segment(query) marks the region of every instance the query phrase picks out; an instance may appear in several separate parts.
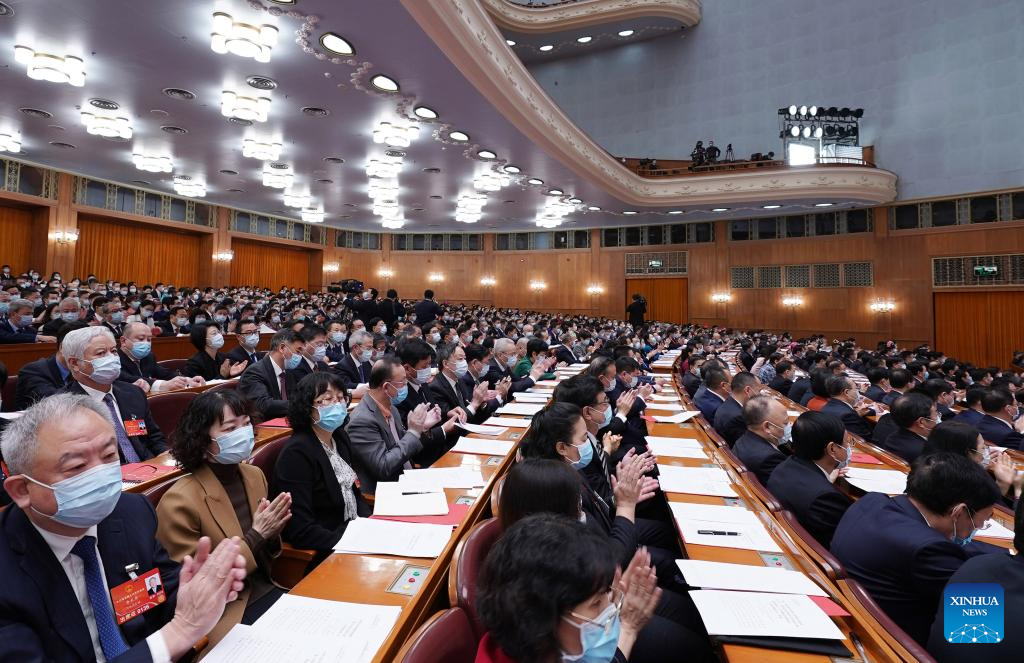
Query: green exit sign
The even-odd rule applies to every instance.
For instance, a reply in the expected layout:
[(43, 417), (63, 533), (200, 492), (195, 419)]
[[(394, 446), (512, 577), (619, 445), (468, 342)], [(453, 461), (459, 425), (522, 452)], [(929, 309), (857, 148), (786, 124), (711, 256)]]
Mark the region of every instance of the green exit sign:
[(975, 276), (982, 277), (989, 277), (997, 275), (998, 271), (998, 267), (993, 265), (979, 265), (974, 267), (974, 272)]

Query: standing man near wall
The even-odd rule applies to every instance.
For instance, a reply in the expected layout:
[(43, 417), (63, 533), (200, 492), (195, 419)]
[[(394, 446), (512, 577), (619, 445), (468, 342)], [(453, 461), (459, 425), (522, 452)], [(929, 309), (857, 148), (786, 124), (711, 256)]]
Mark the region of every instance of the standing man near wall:
[(646, 300), (638, 293), (632, 296), (632, 303), (626, 309), (629, 323), (635, 328), (641, 327), (644, 322), (644, 316), (647, 310)]

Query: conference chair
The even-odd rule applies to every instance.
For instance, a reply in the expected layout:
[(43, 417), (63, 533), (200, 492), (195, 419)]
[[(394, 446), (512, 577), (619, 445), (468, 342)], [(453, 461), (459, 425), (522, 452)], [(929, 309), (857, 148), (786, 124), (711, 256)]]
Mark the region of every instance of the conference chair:
[(416, 630), (396, 655), (395, 663), (473, 663), (476, 657), (478, 640), (473, 631), (469, 618), (464, 610), (458, 607), (453, 607), (435, 614)]
[(719, 448), (724, 448), (728, 450), (729, 446), (725, 439), (703, 418), (703, 415), (699, 415), (698, 419), (700, 419), (705, 432)]
[(13, 375), (8, 377), (0, 392), (0, 399), (2, 399), (2, 403), (0, 403), (0, 411), (6, 412), (10, 412), (14, 411), (13, 406), (15, 402), (16, 390), (18, 379), (18, 375)]
[(163, 496), (174, 484), (174, 483), (185, 475), (180, 475), (165, 480), (143, 491), (143, 494), (147, 499), (155, 510), (160, 500)]
[(234, 379), (211, 386), (207, 389), (203, 393), (231, 390), (236, 390), (239, 383), (239, 379)]
[(766, 507), (770, 512), (775, 513), (783, 510), (783, 506), (774, 495), (771, 494), (754, 473), (747, 470), (741, 470), (740, 475), (746, 485), (754, 494)]
[(173, 371), (179, 371), (184, 368), (188, 360), (189, 359), (167, 359), (156, 362), (161, 366)]
[(450, 569), (449, 582), (449, 602), (463, 610), (467, 616), (472, 631), (477, 639), (483, 636), (484, 630), (476, 613), (476, 593), (479, 574), (488, 553), (502, 533), (502, 528), (497, 518), (491, 518), (478, 523), (459, 543), (454, 553)]
[(823, 570), (831, 581), (835, 582), (847, 577), (846, 571), (841, 562), (826, 548), (819, 542), (801, 525), (796, 517), (792, 512), (783, 509), (776, 513), (777, 520), (802, 550), (817, 566)]
[(148, 404), (154, 420), (166, 438), (170, 438), (188, 407), (197, 396), (194, 392), (183, 391), (179, 392), (158, 393), (148, 399)]
[(273, 477), (274, 468), (281, 451), (290, 439), (290, 436), (285, 436), (278, 439), (273, 440), (255, 449), (250, 457), (246, 462), (261, 469), (265, 476), (269, 485)]
[(501, 475), (496, 481), (491, 492), (490, 507), (491, 513), (493, 517), (497, 518), (500, 512), (500, 498), (504, 482), (507, 475)]
[(894, 650), (901, 659), (909, 663), (913, 662), (922, 663), (936, 663), (935, 659), (928, 653), (926, 649), (907, 634), (882, 610), (868, 592), (856, 581), (851, 578), (846, 578), (836, 582), (839, 588), (850, 601), (861, 608), (864, 614), (860, 615), (869, 627), (881, 635), (886, 644)]
[(748, 470), (743, 462), (727, 445), (723, 444), (715, 450), (715, 454), (720, 457), (725, 459), (726, 463), (732, 467), (738, 473), (746, 473)]

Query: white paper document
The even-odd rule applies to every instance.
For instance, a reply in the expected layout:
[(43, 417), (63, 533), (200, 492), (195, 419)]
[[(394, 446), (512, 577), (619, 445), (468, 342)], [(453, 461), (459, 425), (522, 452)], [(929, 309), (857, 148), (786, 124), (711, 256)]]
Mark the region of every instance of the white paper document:
[(492, 417), (485, 421), (483, 425), (494, 426), (499, 426), (511, 428), (528, 428), (532, 422), (528, 419), (495, 417)]
[(989, 519), (982, 528), (976, 532), (975, 536), (1011, 540), (1015, 538), (1015, 532), (993, 519)]
[(400, 475), (398, 483), (403, 492), (437, 492), (445, 488), (464, 489), (483, 487), (486, 483), (479, 469), (465, 466), (417, 469), (407, 469)]
[(657, 415), (653, 415), (654, 421), (661, 423), (683, 423), (700, 414), (700, 410), (692, 410), (694, 411), (679, 412), (676, 414), (668, 416)]
[(690, 592), (709, 634), (720, 635), (833, 639), (841, 640), (846, 638), (829, 616), (808, 597), (803, 595), (724, 591), (718, 590), (699, 590)]
[(705, 589), (715, 589), (827, 596), (825, 592), (809, 578), (801, 572), (781, 568), (746, 565), (697, 560), (677, 560), (676, 563), (688, 585)]
[(471, 433), (494, 436), (500, 435), (507, 431), (507, 427), (483, 425), (472, 424), (470, 423), (461, 423), (457, 426)]
[(461, 437), (450, 451), (454, 452), (494, 456), (505, 456), (510, 453), (514, 445), (513, 441), (480, 439)]
[(415, 516), (444, 515), (450, 512), (446, 494), (441, 490), (436, 492), (414, 493), (407, 494), (402, 492), (402, 488), (398, 482), (381, 482), (376, 485), (374, 496), (374, 515), (381, 516)]
[(741, 507), (709, 505), (670, 503), (671, 510), (684, 540), (688, 544), (696, 544), (738, 549), (756, 550), (770, 552), (782, 552), (755, 513)]
[(682, 405), (678, 403), (671, 403), (660, 401), (656, 401), (647, 403), (647, 409), (652, 410), (678, 412), (683, 412), (687, 409)]
[(793, 410), (787, 410), (787, 416), (790, 417), (799, 417), (802, 413), (803, 415), (803, 411)]
[(541, 386), (556, 387), (560, 381), (556, 379), (550, 380), (544, 380), (536, 381), (535, 384), (537, 386)]
[(666, 394), (653, 394), (650, 398), (654, 401), (673, 401), (677, 402), (680, 400), (679, 396), (673, 393), (668, 393)]
[(526, 393), (543, 394), (549, 395), (553, 394), (553, 388), (547, 387), (538, 387), (534, 386), (526, 389)]
[(516, 392), (513, 396), (513, 400), (517, 402), (545, 403), (550, 399), (551, 395), (547, 393)]
[(903, 494), (906, 488), (907, 475), (902, 472), (895, 470), (869, 469), (850, 467), (846, 479), (851, 484), (867, 492), (878, 492), (892, 495)]
[(358, 554), (382, 554), (406, 557), (437, 558), (452, 537), (453, 528), (448, 525), (427, 524), (359, 518), (349, 522), (341, 539), (334, 547), (335, 552)]
[(716, 468), (698, 468), (680, 467), (658, 464), (659, 474), (659, 483), (662, 490), (669, 493), (681, 493), (731, 497), (737, 496), (732, 486), (728, 474), (723, 470)]
[(646, 439), (648, 448), (656, 457), (670, 457), (683, 458), (706, 459), (707, 457), (700, 442), (694, 439), (682, 438), (679, 439), (673, 438), (647, 437)]
[(546, 405), (546, 401), (543, 403), (533, 403), (517, 402), (506, 404), (497, 410), (497, 414), (511, 414), (525, 416), (531, 416), (543, 409)]

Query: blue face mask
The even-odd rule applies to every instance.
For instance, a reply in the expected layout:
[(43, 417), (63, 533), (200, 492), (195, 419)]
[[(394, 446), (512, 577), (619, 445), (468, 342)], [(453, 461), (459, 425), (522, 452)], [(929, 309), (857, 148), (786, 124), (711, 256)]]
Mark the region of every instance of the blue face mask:
[(398, 391), (396, 395), (391, 398), (392, 405), (396, 406), (400, 404), (407, 398), (408, 394), (408, 385), (405, 385)]
[(223, 324), (226, 320), (227, 318), (225, 315), (221, 314), (216, 314), (218, 315), (214, 315), (214, 321), (219, 324)]
[(68, 527), (87, 528), (96, 525), (112, 513), (120, 498), (122, 489), (122, 476), (119, 461), (96, 466), (52, 485), (45, 484), (25, 475), (25, 479), (54, 491), (58, 511), (52, 515), (44, 514), (31, 507), (36, 513)]
[(428, 368), (418, 369), (417, 372), (416, 379), (419, 384), (425, 384), (429, 382), (431, 378), (432, 374), (431, 368), (427, 367)]
[(360, 359), (361, 363), (369, 363), (372, 359), (372, 350), (364, 350), (361, 352)]
[(591, 463), (593, 455), (593, 448), (588, 439), (582, 446), (574, 446), (579, 453), (580, 457), (579, 461), (570, 461), (574, 469), (581, 470)]
[(98, 383), (107, 385), (111, 384), (117, 379), (120, 374), (121, 368), (119, 358), (117, 354), (109, 354), (94, 360), (84, 360), (92, 365), (93, 371), (88, 377)]
[(613, 416), (613, 408), (610, 404), (609, 407), (605, 410), (604, 414), (604, 418), (602, 428), (607, 427), (611, 423)]
[(514, 354), (506, 359), (506, 364), (509, 369), (514, 369), (518, 361), (518, 357)]
[(147, 341), (135, 341), (130, 350), (130, 354), (137, 360), (141, 360), (149, 355), (151, 351), (151, 342)]
[(326, 356), (326, 352), (327, 350), (326, 346), (319, 346), (314, 349), (311, 359), (315, 362), (319, 362), (323, 360)]
[(21, 315), (19, 321), (19, 325), (23, 327), (31, 325), (33, 321), (33, 315)]
[(342, 344), (346, 338), (346, 334), (342, 332), (332, 332), (330, 335), (330, 339), (333, 344), (338, 345)]
[[(611, 604), (593, 621), (598, 623), (585, 622), (581, 624), (571, 623), (580, 631), (581, 654), (576, 655), (562, 654), (562, 662), (599, 663), (608, 663), (614, 658), (617, 648), (621, 625), (618, 606)], [(610, 621), (607, 626), (601, 625)]]
[(219, 349), (223, 347), (225, 342), (223, 335), (219, 334), (216, 334), (209, 339), (209, 347), (213, 349)]
[(71, 323), (76, 322), (79, 318), (79, 314), (76, 312), (69, 312), (67, 313), (62, 313), (61, 317), (64, 322)]
[(218, 453), (213, 457), (214, 461), (220, 464), (238, 464), (250, 457), (254, 446), (254, 434), (252, 424), (238, 428), (219, 437), (215, 441), (219, 449)]
[(285, 368), (288, 370), (292, 370), (298, 367), (301, 361), (301, 357), (298, 353), (294, 353), (285, 360)]
[(464, 360), (456, 362), (454, 369), (453, 369), (457, 377), (462, 378), (468, 371), (468, 363)]
[(123, 312), (118, 311), (110, 314), (110, 322), (114, 324), (119, 324), (123, 321), (124, 317)]
[(631, 389), (636, 387), (639, 381), (638, 376), (633, 376), (629, 382), (629, 386)]
[(329, 432), (332, 432), (342, 425), (347, 417), (347, 409), (345, 403), (337, 403), (332, 405), (322, 406), (317, 406), (317, 410), (319, 415), (319, 419), (316, 423), (317, 426)]
[(956, 544), (965, 547), (971, 543), (977, 530), (977, 527), (974, 522), (973, 517), (968, 509), (968, 514), (972, 524), (972, 529), (968, 536), (964, 537), (957, 536), (956, 523), (956, 518), (953, 522), (954, 528), (952, 540)]
[(0, 314), (7, 314), (9, 311), (9, 302), (0, 302)]

